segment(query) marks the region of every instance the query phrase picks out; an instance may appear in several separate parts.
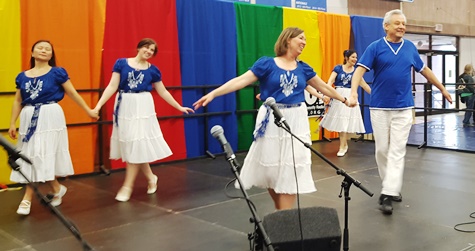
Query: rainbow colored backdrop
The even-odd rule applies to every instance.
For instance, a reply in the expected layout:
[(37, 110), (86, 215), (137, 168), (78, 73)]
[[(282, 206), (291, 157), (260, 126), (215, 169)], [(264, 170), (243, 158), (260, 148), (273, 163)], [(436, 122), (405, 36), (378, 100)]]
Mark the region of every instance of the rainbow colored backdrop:
[[(383, 36), (381, 19), (343, 15), (297, 9), (207, 0), (169, 0), (165, 1), (149, 0), (134, 1), (126, 0), (89, 0), (75, 1), (53, 0), (0, 0), (0, 45), (7, 59), (0, 66), (0, 128), (4, 137), (10, 123), (10, 117), (15, 88), (14, 79), (18, 73), (29, 68), (30, 51), (33, 43), (40, 39), (49, 39), (54, 46), (58, 64), (67, 70), (74, 85), (89, 105), (94, 107), (99, 97), (99, 90), (108, 84), (113, 64), (118, 57), (135, 57), (137, 41), (147, 36), (158, 41), (158, 55), (151, 61), (162, 71), (163, 81), (177, 101), (188, 107), (205, 93), (248, 69), (256, 59), (264, 55), (273, 56), (273, 47), (279, 33), (286, 27), (297, 26), (305, 30), (307, 45), (300, 59), (310, 64), (323, 80), (327, 80), (334, 66), (342, 62), (342, 52), (351, 47), (362, 53), (369, 42)], [(162, 130), (173, 152), (173, 156), (160, 161), (169, 161), (204, 156), (206, 150), (216, 153), (222, 151), (217, 141), (209, 136), (209, 129), (216, 124), (223, 126), (227, 138), (234, 149), (247, 150), (252, 140), (252, 132), (254, 128), (254, 111), (259, 103), (255, 99), (256, 89), (251, 87), (216, 99), (205, 109), (198, 110), (196, 115), (184, 117), (155, 94), (156, 108)], [(67, 96), (61, 103), (67, 119), (71, 153), (76, 174), (95, 172), (99, 161), (99, 140), (103, 142), (106, 150), (111, 130), (111, 124), (104, 124), (104, 137), (98, 138), (98, 126), (83, 112)], [(0, 151), (0, 183), (8, 184), (11, 170), (7, 163), (7, 155)], [(110, 121), (112, 117), (112, 98), (104, 109), (101, 120)], [(125, 165), (120, 161), (111, 161), (110, 168), (120, 168)], [(312, 133), (318, 126), (318, 122), (312, 119)], [(318, 140), (320, 135), (314, 134), (313, 139)], [(337, 134), (329, 133), (326, 137), (333, 137)], [(105, 151), (105, 160), (109, 154)], [(350, 46), (351, 35), (353, 40)]]

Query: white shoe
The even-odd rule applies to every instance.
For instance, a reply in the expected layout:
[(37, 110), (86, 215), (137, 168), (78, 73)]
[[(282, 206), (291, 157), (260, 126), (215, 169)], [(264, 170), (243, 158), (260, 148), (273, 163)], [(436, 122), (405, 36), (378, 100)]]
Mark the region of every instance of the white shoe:
[(22, 200), (16, 212), (20, 215), (28, 215), (30, 214), (31, 206), (31, 202), (27, 200)]
[(61, 205), (62, 201), (62, 197), (64, 196), (67, 191), (67, 188), (65, 186), (61, 185), (60, 186), (60, 190), (56, 195), (55, 193), (54, 197), (51, 202), (51, 205), (56, 207), (60, 205)]
[(118, 201), (125, 202), (129, 200), (132, 192), (132, 189), (128, 187), (122, 186), (118, 193), (117, 194), (115, 198)]
[(340, 148), (337, 154), (338, 157), (342, 157), (345, 156), (346, 152), (347, 154), (348, 146), (345, 148)]
[(153, 181), (148, 183), (148, 187), (147, 194), (152, 194), (156, 192), (157, 188), (158, 177), (155, 175), (153, 175)]

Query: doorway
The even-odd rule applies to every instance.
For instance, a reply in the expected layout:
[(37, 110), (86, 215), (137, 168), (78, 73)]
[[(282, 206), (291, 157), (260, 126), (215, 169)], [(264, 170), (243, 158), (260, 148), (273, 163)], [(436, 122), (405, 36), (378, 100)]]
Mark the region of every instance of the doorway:
[(428, 110), (429, 115), (448, 112), (444, 109), (458, 108), (459, 104), (455, 90), (456, 79), (458, 75), (457, 71), (458, 67), (457, 37), (414, 34), (407, 34), (406, 39), (414, 43), (418, 49), (421, 58), (428, 67), (433, 71), (435, 75), (444, 85), (451, 95), (454, 102), (451, 104), (445, 100), (438, 88), (433, 85), (427, 85), (427, 80), (420, 74), (413, 71), (413, 96), (414, 96), (416, 116), (423, 116), (424, 107), (433, 108)]

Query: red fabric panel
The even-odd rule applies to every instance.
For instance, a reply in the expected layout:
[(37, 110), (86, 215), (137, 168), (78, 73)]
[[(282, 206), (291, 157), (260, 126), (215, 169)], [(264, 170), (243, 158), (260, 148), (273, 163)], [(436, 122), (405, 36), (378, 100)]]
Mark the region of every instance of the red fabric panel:
[[(175, 1), (167, 1), (145, 0), (138, 1), (122, 0), (107, 1), (103, 54), (103, 83), (105, 87), (109, 82), (114, 62), (119, 58), (136, 56), (136, 46), (141, 39), (146, 37), (154, 39), (158, 45), (158, 53), (150, 62), (160, 69), (165, 86), (181, 86), (179, 49)], [(161, 162), (186, 158), (186, 149), (184, 135), (184, 119), (166, 119), (159, 122), (166, 140), (174, 154)], [(181, 115), (181, 113), (169, 105), (153, 91), (157, 116)], [(104, 108), (103, 119), (112, 120), (114, 97), (112, 97)], [(181, 90), (171, 90), (170, 92), (178, 102), (182, 104)], [(112, 161), (112, 168), (124, 167), (124, 163)], [(110, 138), (110, 129), (108, 135)]]

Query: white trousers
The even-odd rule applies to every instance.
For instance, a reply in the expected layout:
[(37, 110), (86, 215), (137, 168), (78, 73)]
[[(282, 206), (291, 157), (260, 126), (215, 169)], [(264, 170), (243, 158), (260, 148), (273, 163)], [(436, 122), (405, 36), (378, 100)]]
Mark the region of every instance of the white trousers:
[(370, 111), (372, 127), (375, 140), (375, 157), (380, 177), (382, 181), (382, 187), (381, 194), (396, 196), (401, 192), (403, 180), (404, 167), (405, 163), (406, 146), (413, 119), (412, 116), (412, 109), (396, 110), (383, 110), (371, 109)]

